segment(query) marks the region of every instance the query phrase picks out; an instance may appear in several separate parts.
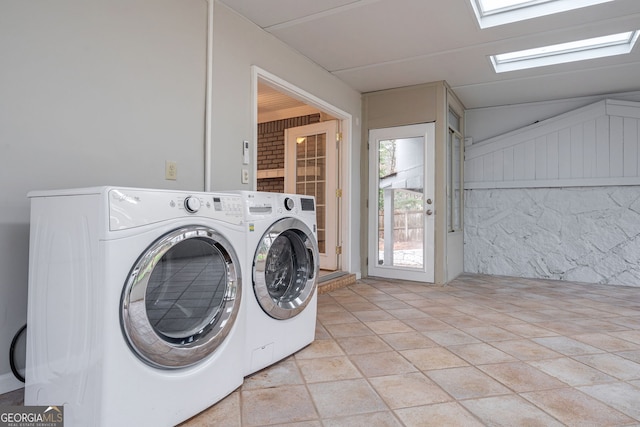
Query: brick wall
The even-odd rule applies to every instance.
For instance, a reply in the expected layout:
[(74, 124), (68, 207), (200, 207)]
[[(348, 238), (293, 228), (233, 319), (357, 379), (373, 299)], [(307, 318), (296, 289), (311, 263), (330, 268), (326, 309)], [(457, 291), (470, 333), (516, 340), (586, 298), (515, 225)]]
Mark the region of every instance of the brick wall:
[[(258, 124), (257, 133), (258, 138), (257, 161), (257, 170), (279, 169), (283, 169), (285, 164), (285, 143), (284, 139), (285, 129), (297, 127), (320, 122), (320, 113), (316, 114), (263, 123)], [(257, 186), (258, 191), (284, 192), (284, 178), (267, 178), (263, 179), (258, 179)]]

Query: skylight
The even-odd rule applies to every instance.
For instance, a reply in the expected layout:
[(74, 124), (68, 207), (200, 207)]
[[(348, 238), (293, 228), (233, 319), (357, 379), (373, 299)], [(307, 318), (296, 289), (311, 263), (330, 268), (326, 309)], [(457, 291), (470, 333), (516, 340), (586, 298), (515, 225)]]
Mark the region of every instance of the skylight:
[(594, 5), (612, 1), (615, 0), (470, 0), (478, 21), (481, 28), (487, 28), (562, 12)]
[(538, 67), (563, 63), (585, 60), (630, 53), (639, 35), (640, 31), (632, 31), (622, 33), (541, 47), (496, 55), (490, 57), (495, 69), (498, 73)]

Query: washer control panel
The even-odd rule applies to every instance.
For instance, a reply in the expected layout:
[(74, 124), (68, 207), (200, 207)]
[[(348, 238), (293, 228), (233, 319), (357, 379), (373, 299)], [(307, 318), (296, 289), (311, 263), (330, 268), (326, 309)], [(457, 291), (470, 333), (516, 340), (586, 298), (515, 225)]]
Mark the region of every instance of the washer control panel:
[(121, 230), (146, 225), (177, 218), (189, 217), (216, 220), (234, 224), (241, 224), (244, 218), (242, 198), (237, 194), (217, 193), (166, 191), (157, 190), (119, 189), (114, 188), (108, 192), (109, 212), (109, 230)]

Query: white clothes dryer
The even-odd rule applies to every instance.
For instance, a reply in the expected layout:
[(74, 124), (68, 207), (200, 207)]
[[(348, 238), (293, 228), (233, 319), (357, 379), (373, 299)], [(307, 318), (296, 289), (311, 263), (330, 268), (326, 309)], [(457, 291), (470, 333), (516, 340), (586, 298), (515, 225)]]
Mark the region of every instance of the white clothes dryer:
[(248, 238), (247, 242), (248, 264), (246, 271), (251, 271), (251, 280), (245, 280), (247, 324), (246, 332), (245, 375), (249, 375), (290, 355), (311, 343), (315, 337), (317, 306), (317, 281), (319, 269), (315, 201), (314, 197), (290, 194), (255, 192), (240, 192), (245, 203), (244, 210)]
[(64, 405), (65, 426), (173, 426), (200, 412), (226, 396), (242, 384), (244, 369), (240, 360), (245, 344), (241, 261), (247, 257), (241, 198), (235, 195), (109, 187), (31, 193), (31, 217), (25, 405)]

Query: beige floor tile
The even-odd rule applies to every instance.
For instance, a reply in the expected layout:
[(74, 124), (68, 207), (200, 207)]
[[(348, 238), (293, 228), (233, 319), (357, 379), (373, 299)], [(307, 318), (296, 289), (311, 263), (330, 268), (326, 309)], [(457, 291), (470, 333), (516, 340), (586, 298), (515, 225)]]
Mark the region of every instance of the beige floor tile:
[(213, 406), (194, 417), (180, 424), (179, 427), (205, 427), (216, 426), (241, 427), (241, 416), (240, 393), (236, 391), (225, 398)]
[(356, 380), (350, 380), (309, 384), (308, 387), (312, 398), (322, 418), (331, 418), (385, 411), (389, 409), (365, 379), (358, 379)]
[(464, 366), (468, 366), (468, 363), (446, 349), (439, 347), (431, 347), (433, 348), (404, 350), (399, 352), (408, 360), (419, 369), (425, 371), (436, 369), (443, 369)]
[(351, 323), (331, 324), (325, 325), (326, 330), (330, 333), (332, 337), (337, 338), (360, 336), (373, 335), (373, 331), (363, 324), (358, 321), (357, 323)]
[(575, 356), (574, 359), (616, 378), (623, 380), (629, 380), (640, 379), (640, 364), (613, 354), (596, 354), (598, 355)]
[(400, 351), (401, 350), (427, 348), (437, 346), (435, 342), (418, 332), (409, 332), (407, 333), (385, 334), (379, 336), (387, 343), (396, 350)]
[(423, 332), (426, 336), (442, 346), (449, 346), (465, 344), (480, 343), (480, 340), (458, 329), (453, 328), (443, 329), (444, 330), (429, 331)]
[(4, 394), (0, 394), (0, 406), (20, 406), (24, 405), (24, 389), (22, 388)]
[(486, 342), (490, 342), (512, 340), (521, 338), (515, 334), (498, 327), (494, 326), (481, 326), (477, 327), (462, 328), (462, 331), (482, 341)]
[[(626, 316), (609, 319), (611, 322), (627, 328), (636, 330), (640, 329), (640, 316), (637, 315), (640, 311), (635, 309), (636, 313), (635, 317)], [(621, 312), (617, 314), (623, 314)]]
[(616, 354), (626, 359), (633, 361), (637, 363), (640, 363), (640, 350), (635, 350), (637, 351), (617, 352)]
[(574, 321), (570, 321), (561, 319), (550, 321), (537, 323), (537, 325), (557, 333), (559, 335), (569, 336), (574, 335), (593, 332), (592, 326), (579, 324)]
[(342, 311), (337, 311), (325, 312), (319, 311), (317, 317), (318, 321), (322, 323), (326, 327), (327, 325), (349, 323), (358, 322), (358, 319), (352, 314), (349, 311), (346, 310)]
[(564, 336), (556, 337), (533, 338), (532, 341), (549, 348), (559, 353), (570, 356), (573, 355), (580, 355), (601, 353), (604, 351), (600, 349)]
[(399, 320), (395, 319), (396, 320), (390, 320), (372, 321), (364, 323), (377, 334), (401, 333), (406, 332), (410, 332), (414, 331), (411, 327)]
[(436, 427), (451, 426), (480, 427), (484, 425), (479, 421), (457, 402), (445, 403), (401, 409), (395, 411), (406, 427)]
[(406, 301), (407, 304), (418, 309), (419, 309), (427, 314), (430, 312), (434, 312), (434, 315), (437, 316), (437, 310), (441, 309), (449, 313), (454, 312), (458, 314), (463, 314), (454, 310), (449, 307), (445, 306), (433, 299), (429, 297), (430, 298), (418, 299), (414, 300)]
[(570, 358), (560, 358), (558, 359), (550, 359), (527, 362), (532, 366), (572, 386), (580, 386), (611, 382), (616, 379), (602, 372)]
[(385, 311), (378, 309), (377, 310), (361, 311), (353, 311), (352, 314), (362, 322), (383, 321), (387, 321), (396, 319), (395, 317)]
[(297, 361), (300, 370), (305, 381), (309, 383), (332, 381), (347, 379), (361, 378), (362, 376), (358, 370), (353, 364), (349, 358), (344, 356), (339, 356), (335, 357), (330, 357), (310, 359), (302, 359)]
[[(636, 350), (640, 350), (640, 345), (615, 337), (605, 333), (591, 333), (587, 334), (581, 334), (572, 336), (572, 338), (600, 349), (609, 352), (615, 352)], [(597, 327), (593, 330), (599, 330)]]
[(628, 330), (630, 331), (611, 332), (610, 335), (629, 341), (636, 344), (640, 344), (640, 330)]
[(639, 383), (635, 386), (623, 383), (615, 383), (581, 387), (577, 389), (609, 405), (623, 413), (634, 418), (635, 420), (640, 421), (640, 392)]
[(366, 301), (368, 302), (362, 302), (346, 303), (343, 305), (344, 309), (345, 309), (353, 313), (353, 312), (364, 311), (373, 311), (380, 310), (380, 308), (374, 304), (370, 302)]
[(301, 385), (294, 386), (284, 386), (262, 389), (241, 391), (243, 426), (260, 426), (280, 423), (280, 424), (313, 420), (319, 418), (306, 387)]
[(365, 354), (361, 354), (350, 356), (353, 362), (363, 374), (366, 378), (388, 375), (399, 374), (417, 371), (416, 367), (406, 359), (398, 353), (394, 351), (389, 352)]
[(351, 337), (339, 338), (337, 341), (340, 346), (349, 355), (373, 353), (388, 351), (393, 350), (380, 336), (374, 335), (370, 336)]
[(449, 329), (451, 327), (446, 323), (441, 321), (431, 316), (425, 318), (405, 319), (403, 322), (415, 330), (419, 332), (433, 331), (445, 329)]
[[(444, 287), (408, 281), (367, 278), (347, 287), (319, 295), (316, 341), (295, 354), (246, 378), (242, 387), (205, 411), (182, 424), (186, 427), (210, 426), (233, 427), (278, 426), (286, 427), (413, 426), (553, 426), (555, 421), (570, 426), (640, 426), (640, 293), (637, 288), (478, 275), (463, 274)], [(0, 405), (22, 405), (23, 390), (0, 395)]]
[(288, 385), (304, 384), (304, 382), (297, 365), (291, 357), (285, 360), (257, 372), (250, 376), (246, 377), (241, 388), (243, 390), (266, 388)]
[(365, 426), (370, 427), (403, 427), (400, 422), (390, 410), (386, 412), (379, 412), (375, 413), (358, 415), (349, 417), (342, 417), (323, 420), (323, 427), (361, 427)]
[(474, 367), (461, 367), (430, 371), (426, 372), (427, 376), (440, 386), (443, 389), (458, 400), (509, 394), (512, 392), (491, 377)]
[(577, 390), (569, 388), (558, 389), (527, 393), (520, 395), (528, 400), (563, 423), (568, 426), (619, 426), (634, 423), (633, 419), (589, 396)]
[[(316, 421), (304, 421), (302, 422), (284, 423), (283, 424), (279, 423), (276, 425), (279, 427), (322, 427), (322, 423), (320, 421), (314, 420)], [(218, 427), (217, 425), (215, 426), (207, 426), (210, 427)], [(219, 426), (222, 427), (224, 426)]]
[(566, 384), (551, 376), (523, 362), (508, 363), (492, 364), (478, 366), (479, 369), (491, 376), (509, 388), (519, 393), (521, 392), (542, 390), (556, 388), (566, 387)]
[(370, 379), (370, 383), (391, 409), (395, 409), (416, 406), (447, 402), (453, 399), (437, 385), (422, 373), (408, 373), (408, 374), (385, 376)]
[(306, 359), (322, 357), (326, 357), (344, 355), (343, 351), (336, 341), (329, 339), (319, 340), (321, 339), (317, 339), (306, 347), (295, 354), (295, 359)]
[(379, 307), (384, 310), (403, 309), (407, 309), (412, 307), (405, 302), (395, 299), (396, 298), (383, 300), (379, 298), (372, 298), (371, 300)]
[(486, 343), (480, 343), (476, 344), (470, 344), (453, 346), (449, 346), (447, 349), (473, 365), (479, 365), (493, 363), (509, 362), (517, 360), (514, 357)]
[(442, 316), (438, 318), (455, 328), (461, 329), (465, 328), (469, 328), (487, 325), (481, 320), (473, 316), (464, 315), (460, 316)]
[(505, 341), (495, 342), (491, 344), (505, 352), (521, 360), (536, 360), (562, 357), (562, 354), (556, 352), (546, 347), (526, 339), (521, 340)]
[(479, 418), (486, 426), (507, 427), (519, 426), (536, 427), (560, 427), (564, 425), (545, 412), (518, 396), (510, 395), (506, 396), (501, 396), (478, 399), (468, 400), (461, 402), (468, 410)]
[(509, 331), (526, 338), (546, 337), (553, 336), (557, 336), (557, 333), (537, 325), (526, 323), (520, 323), (512, 324), (500, 322), (499, 325), (503, 328)]
[(430, 317), (426, 313), (416, 308), (409, 308), (407, 309), (386, 310), (388, 313), (394, 317), (401, 320), (406, 319), (413, 319)]
[(315, 331), (315, 339), (320, 340), (328, 339), (332, 339), (331, 335), (328, 332), (320, 322), (316, 322)]

